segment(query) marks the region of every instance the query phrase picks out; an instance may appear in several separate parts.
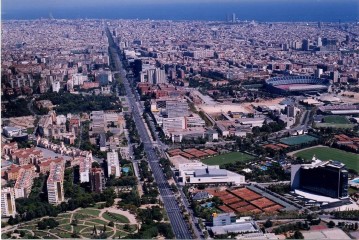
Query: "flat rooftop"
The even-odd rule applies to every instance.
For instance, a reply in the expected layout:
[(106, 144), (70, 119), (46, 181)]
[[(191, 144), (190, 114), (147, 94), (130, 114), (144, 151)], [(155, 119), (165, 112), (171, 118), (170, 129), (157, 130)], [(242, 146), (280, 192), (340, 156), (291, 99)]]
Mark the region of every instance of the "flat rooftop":
[(311, 193), (306, 192), (301, 190), (297, 190), (297, 188), (294, 192), (294, 193), (299, 195), (305, 198), (313, 200), (320, 202), (329, 202), (327, 203), (337, 202), (341, 200), (339, 199), (333, 198), (319, 195)]

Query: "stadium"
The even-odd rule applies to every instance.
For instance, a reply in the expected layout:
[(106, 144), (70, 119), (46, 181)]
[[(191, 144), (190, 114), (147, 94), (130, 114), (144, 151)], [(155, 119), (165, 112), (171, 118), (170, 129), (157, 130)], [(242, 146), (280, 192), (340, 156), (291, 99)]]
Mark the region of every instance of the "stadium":
[(307, 92), (305, 93), (312, 92), (323, 92), (328, 90), (329, 84), (329, 80), (308, 76), (288, 76), (284, 77), (276, 77), (266, 80), (266, 85), (268, 90), (272, 92), (279, 93), (300, 93)]

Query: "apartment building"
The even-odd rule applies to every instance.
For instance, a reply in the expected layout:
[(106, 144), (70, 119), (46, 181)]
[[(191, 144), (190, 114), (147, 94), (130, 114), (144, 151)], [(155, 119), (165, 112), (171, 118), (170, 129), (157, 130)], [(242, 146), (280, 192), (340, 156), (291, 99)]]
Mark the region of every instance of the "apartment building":
[(19, 172), (18, 177), (15, 184), (14, 189), (15, 194), (15, 198), (27, 198), (29, 195), (30, 194), (33, 183), (33, 176), (34, 172), (32, 168), (21, 168)]
[(1, 216), (6, 217), (15, 216), (16, 212), (15, 197), (14, 189), (12, 188), (3, 188), (1, 191)]
[(92, 163), (92, 153), (90, 156), (90, 154), (85, 157), (81, 157), (80, 160), (80, 165), (79, 163), (80, 169), (79, 168), (80, 173), (80, 181), (81, 183), (86, 182), (90, 182), (90, 171)]
[(140, 81), (143, 82), (147, 82), (153, 84), (159, 84), (166, 83), (166, 77), (165, 70), (162, 70), (158, 68), (151, 68), (149, 69), (143, 70), (140, 74)]
[(58, 205), (59, 204), (65, 200), (64, 195), (63, 183), (64, 173), (65, 165), (64, 167), (64, 162), (52, 162), (50, 166), (50, 173), (47, 181), (48, 199), (49, 203), (54, 205)]
[(121, 175), (121, 171), (118, 154), (115, 150), (112, 150), (112, 152), (107, 152), (107, 157), (108, 173), (108, 177), (110, 177), (110, 175), (115, 175), (115, 177), (120, 177)]
[(92, 168), (90, 171), (90, 177), (91, 191), (94, 192), (101, 193), (105, 187), (105, 179), (103, 170), (100, 168)]

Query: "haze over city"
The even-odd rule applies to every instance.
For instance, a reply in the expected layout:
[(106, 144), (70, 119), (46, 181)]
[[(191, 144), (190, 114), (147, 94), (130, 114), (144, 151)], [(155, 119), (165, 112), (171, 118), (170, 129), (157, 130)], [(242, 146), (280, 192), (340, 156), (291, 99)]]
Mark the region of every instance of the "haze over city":
[(359, 3), (355, 0), (294, 0), (296, 1), (288, 0), (227, 0), (223, 1), (213, 0), (192, 1), (138, 0), (131, 1), (105, 0), (100, 3), (95, 0), (87, 0), (67, 1), (53, 0), (49, 1), (43, 0), (26, 1), (22, 0), (4, 0), (2, 3), (2, 15), (3, 19), (32, 19), (44, 17), (47, 18), (50, 13), (56, 18), (89, 18), (132, 19), (137, 18), (141, 19), (170, 20), (209, 20), (213, 21), (224, 20), (228, 13), (235, 12), (241, 20), (276, 21), (358, 21)]

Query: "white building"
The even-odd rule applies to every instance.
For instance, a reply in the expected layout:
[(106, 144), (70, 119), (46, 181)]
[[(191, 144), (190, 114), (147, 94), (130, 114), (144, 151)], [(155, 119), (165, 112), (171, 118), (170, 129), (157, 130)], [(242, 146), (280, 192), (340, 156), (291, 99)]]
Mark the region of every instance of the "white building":
[(80, 73), (79, 73), (72, 75), (72, 82), (73, 86), (83, 85), (84, 82), (88, 80), (88, 77), (87, 76)]
[(150, 68), (142, 71), (141, 70), (140, 77), (140, 81), (143, 82), (147, 82), (153, 84), (159, 84), (166, 83), (166, 77), (165, 70), (161, 70), (160, 68)]
[(3, 132), (6, 137), (12, 137), (17, 136), (22, 134), (24, 130), (27, 130), (23, 128), (15, 127), (6, 126), (4, 127), (3, 128)]
[(107, 157), (108, 173), (108, 177), (110, 177), (110, 175), (115, 175), (115, 177), (120, 177), (121, 175), (121, 170), (119, 161), (118, 154), (114, 149), (112, 152), (107, 152)]
[(179, 164), (179, 181), (183, 184), (228, 184), (239, 185), (245, 183), (245, 178), (244, 176), (224, 169), (220, 169), (218, 165), (209, 166), (199, 162), (197, 163), (191, 163)]
[(265, 120), (265, 118), (259, 117), (255, 118), (244, 118), (236, 119), (236, 122), (240, 123), (242, 125), (248, 125), (252, 127), (262, 127)]
[(50, 171), (49, 176), (47, 180), (48, 200), (49, 203), (54, 205), (58, 205), (59, 204), (65, 200), (64, 195), (63, 182), (65, 165), (64, 167), (64, 161), (60, 161), (62, 162), (52, 162), (50, 165)]
[(15, 196), (14, 189), (12, 188), (2, 188), (1, 191), (1, 216), (8, 217), (13, 216), (14, 218), (16, 213)]
[(182, 117), (175, 117), (173, 118), (163, 118), (162, 120), (163, 130), (166, 131), (171, 129), (172, 130), (178, 130), (185, 129), (186, 127), (185, 123), (185, 119)]
[(185, 117), (185, 124), (186, 128), (193, 127), (205, 127), (205, 122), (200, 116), (196, 115), (189, 117)]
[(57, 125), (66, 124), (66, 120), (67, 120), (65, 115), (60, 115), (56, 116), (56, 123)]
[(61, 88), (60, 83), (59, 81), (54, 81), (52, 84), (52, 91), (55, 92), (59, 92), (60, 90), (60, 86)]
[(85, 182), (89, 182), (90, 180), (90, 171), (92, 164), (92, 154), (90, 153), (85, 157), (80, 160), (80, 165), (79, 163), (80, 169), (79, 168), (80, 176), (80, 181), (81, 183)]

